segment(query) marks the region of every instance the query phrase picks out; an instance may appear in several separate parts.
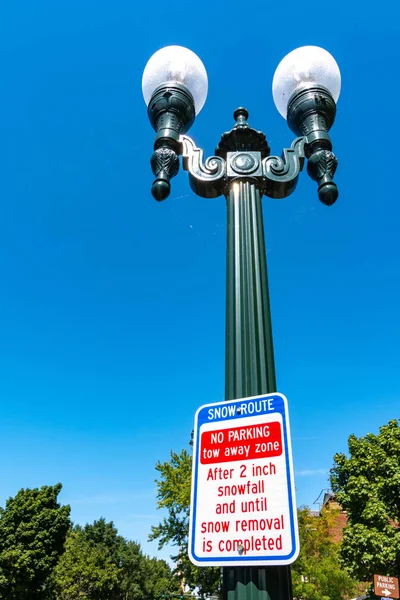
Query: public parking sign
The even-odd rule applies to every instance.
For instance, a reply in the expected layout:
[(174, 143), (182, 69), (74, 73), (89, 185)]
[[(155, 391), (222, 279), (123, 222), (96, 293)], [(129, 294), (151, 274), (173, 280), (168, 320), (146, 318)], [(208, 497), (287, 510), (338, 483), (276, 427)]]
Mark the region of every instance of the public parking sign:
[(297, 557), (299, 550), (297, 520), (287, 399), (281, 394), (274, 394), (205, 405), (199, 408), (195, 416), (189, 545), (189, 558), (197, 566), (267, 565), (283, 565), (292, 563)]
[(383, 598), (399, 598), (399, 583), (398, 578), (394, 577), (375, 574), (374, 577), (374, 594)]

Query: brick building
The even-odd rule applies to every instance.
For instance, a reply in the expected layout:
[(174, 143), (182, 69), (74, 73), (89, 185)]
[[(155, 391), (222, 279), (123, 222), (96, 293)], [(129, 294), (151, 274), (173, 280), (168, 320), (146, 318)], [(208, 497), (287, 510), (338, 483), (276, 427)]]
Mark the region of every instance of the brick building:
[(330, 529), (330, 533), (332, 537), (335, 542), (339, 542), (342, 538), (344, 528), (347, 524), (347, 513), (342, 509), (341, 505), (337, 502), (333, 493), (329, 491), (324, 492), (323, 500), (321, 510), (324, 508), (331, 511), (336, 513), (334, 519), (334, 525)]

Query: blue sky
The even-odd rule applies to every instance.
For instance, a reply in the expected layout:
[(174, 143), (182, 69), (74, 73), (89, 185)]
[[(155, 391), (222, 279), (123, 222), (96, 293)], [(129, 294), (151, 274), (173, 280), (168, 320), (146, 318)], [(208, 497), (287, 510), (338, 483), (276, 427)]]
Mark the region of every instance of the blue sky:
[(337, 118), (331, 133), (339, 164), (336, 179), (341, 194), (335, 207), (327, 208), (318, 202), (316, 185), (303, 173), (295, 194), (283, 201), (263, 200), (278, 383), (278, 389), (289, 399), (298, 503), (311, 505), (325, 487), (335, 451), (345, 451), (349, 433), (362, 435), (399, 416), (399, 203), (396, 132), (396, 104), (399, 93), (398, 16), (394, 1), (377, 7), (357, 0), (313, 8), (302, 3), (255, 3), (245, 9), (237, 2), (200, 5), (91, 0), (16, 2), (3, 3), (0, 23), (1, 106), (0, 181), (0, 349), (1, 449), (0, 506), (21, 488), (63, 482), (62, 501), (72, 504), (72, 518), (81, 524), (103, 516), (115, 522), (123, 536), (140, 541), (147, 553), (156, 554), (156, 545), (145, 542), (150, 529), (162, 516), (156, 511), (155, 462), (168, 460), (170, 450), (187, 446), (196, 409), (203, 404), (224, 399), (225, 246), (226, 220), (224, 199), (204, 200), (192, 194), (184, 171), (174, 179), (171, 198), (159, 205), (150, 196), (152, 177), (149, 165), (153, 138), (141, 92), (141, 74), (150, 55), (164, 45), (177, 44), (192, 48), (204, 62), (209, 76), (209, 97), (190, 134), (211, 155), (222, 133), (233, 125), (232, 111), (241, 104), (249, 108), (251, 125), (265, 131), (274, 155), (290, 144), (293, 136), (273, 105), (271, 86), (274, 69), (286, 53), (301, 45), (322, 45), (335, 56), (343, 76)]

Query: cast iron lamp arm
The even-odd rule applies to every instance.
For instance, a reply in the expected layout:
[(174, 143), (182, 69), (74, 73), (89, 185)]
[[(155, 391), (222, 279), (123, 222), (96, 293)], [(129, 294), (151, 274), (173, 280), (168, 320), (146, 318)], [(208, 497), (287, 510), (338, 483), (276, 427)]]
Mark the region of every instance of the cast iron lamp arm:
[[(306, 138), (302, 137), (295, 139), (290, 148), (283, 150), (282, 157), (274, 156), (269, 156), (260, 161), (259, 152), (249, 151), (226, 152), (226, 158), (215, 156), (209, 157), (203, 162), (203, 150), (196, 147), (193, 141), (189, 136), (181, 135), (180, 139), (182, 147), (183, 168), (189, 172), (189, 179), (191, 187), (197, 195), (207, 198), (214, 198), (223, 194), (231, 180), (239, 179), (243, 177), (253, 177), (262, 193), (273, 198), (284, 198), (293, 192), (296, 186), (299, 174), (303, 167), (305, 158), (304, 149)], [(227, 162), (230, 170), (230, 176), (227, 176)], [(238, 158), (242, 160), (242, 165), (238, 164)], [(255, 167), (258, 160), (259, 170)], [(246, 170), (246, 160), (248, 165)]]
[(332, 180), (337, 167), (338, 161), (332, 150), (332, 144), (329, 131), (334, 122), (336, 114), (336, 104), (329, 90), (321, 85), (312, 85), (299, 90), (295, 91), (289, 100), (287, 111), (287, 122), (290, 129), (297, 135), (303, 135), (306, 139), (304, 151), (308, 160), (307, 171), (310, 177), (318, 183), (318, 195), (321, 202), (326, 205), (332, 205), (338, 197), (338, 190), (336, 185)]
[(282, 153), (282, 157), (270, 156), (263, 160), (263, 171), (265, 182), (264, 194), (272, 198), (279, 199), (289, 196), (295, 189), (297, 184), (299, 173), (303, 170), (305, 155), (305, 149), (306, 137), (300, 137), (295, 139), (289, 149), (285, 148)]
[(150, 163), (155, 179), (152, 186), (152, 195), (158, 202), (166, 199), (170, 193), (170, 179), (179, 173), (179, 156), (182, 152), (182, 147), (180, 139), (180, 135), (188, 131), (195, 119), (195, 108), (193, 96), (185, 85), (177, 83), (167, 83), (161, 85), (154, 90), (148, 105), (148, 116), (151, 124), (156, 132), (153, 152)]
[(177, 84), (157, 87), (150, 101), (148, 111), (150, 120), (157, 133), (150, 165), (156, 178), (152, 187), (152, 194), (159, 201), (166, 199), (170, 192), (170, 181), (179, 171), (179, 156), (182, 155), (184, 169), (188, 171), (191, 187), (197, 195), (207, 198), (214, 198), (227, 193), (231, 180), (249, 178), (256, 182), (261, 194), (278, 199), (286, 197), (295, 190), (299, 174), (303, 168), (305, 156), (308, 158), (308, 175), (318, 182), (319, 199), (326, 205), (333, 204), (339, 194), (333, 177), (337, 164), (328, 131), (333, 123), (335, 115), (335, 103), (327, 90), (321, 87), (302, 90), (294, 95), (288, 106), (288, 123), (293, 132), (301, 136), (294, 140), (290, 148), (283, 150), (282, 157), (270, 156), (270, 150), (265, 134), (250, 127), (247, 122), (248, 111), (239, 107), (234, 114), (236, 124), (230, 131), (223, 134), (216, 150), (216, 155), (203, 160), (203, 152), (186, 133), (194, 121), (194, 105), (190, 94), (184, 86)]
[(197, 195), (207, 198), (214, 198), (222, 195), (225, 183), (226, 175), (226, 162), (222, 157), (216, 156), (209, 157), (203, 162), (203, 149), (196, 147), (194, 142), (189, 136), (181, 135), (180, 137), (182, 152), (182, 157), (183, 169), (188, 171), (190, 186)]

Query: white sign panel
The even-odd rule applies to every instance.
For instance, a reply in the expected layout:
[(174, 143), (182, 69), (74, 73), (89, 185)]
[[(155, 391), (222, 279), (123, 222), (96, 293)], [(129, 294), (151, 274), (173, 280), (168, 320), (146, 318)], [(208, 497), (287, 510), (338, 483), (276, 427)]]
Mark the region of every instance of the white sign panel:
[(287, 401), (283, 394), (275, 394), (205, 405), (198, 409), (195, 418), (195, 427), (189, 539), (189, 558), (197, 566), (267, 565), (282, 565), (292, 563), (297, 557), (299, 550), (297, 521)]

